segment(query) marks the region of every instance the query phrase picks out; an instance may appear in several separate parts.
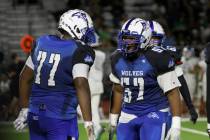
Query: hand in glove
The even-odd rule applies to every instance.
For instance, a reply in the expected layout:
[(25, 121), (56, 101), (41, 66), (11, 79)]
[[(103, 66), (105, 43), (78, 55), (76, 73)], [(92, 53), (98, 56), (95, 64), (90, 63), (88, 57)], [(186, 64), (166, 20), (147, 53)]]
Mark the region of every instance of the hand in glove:
[(19, 113), (18, 117), (17, 118), (13, 123), (14, 126), (17, 131), (22, 131), (27, 125), (27, 120), (28, 112), (28, 108), (22, 108), (20, 112)]
[(181, 118), (177, 116), (176, 116), (172, 118), (172, 124), (170, 129), (169, 130), (165, 140), (180, 140), (180, 136), (181, 126)]
[(93, 123), (94, 122), (89, 121), (85, 121), (84, 124), (86, 131), (87, 132), (88, 140), (95, 140), (94, 130)]

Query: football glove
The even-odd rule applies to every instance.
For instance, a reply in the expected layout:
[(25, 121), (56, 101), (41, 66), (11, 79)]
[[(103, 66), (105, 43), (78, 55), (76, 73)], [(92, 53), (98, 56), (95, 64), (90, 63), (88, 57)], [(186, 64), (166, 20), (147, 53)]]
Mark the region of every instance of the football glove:
[(172, 124), (170, 129), (169, 130), (165, 140), (180, 140), (180, 136), (181, 126), (181, 118), (177, 116), (176, 116), (172, 118)]
[(87, 134), (88, 138), (88, 140), (95, 140), (94, 130), (93, 123), (92, 121), (85, 121), (84, 124)]
[(110, 120), (109, 134), (109, 140), (113, 140), (114, 135), (115, 133), (118, 120), (119, 114), (112, 114), (111, 112), (110, 116), (109, 120), (110, 118), (109, 122)]
[(191, 117), (190, 120), (195, 124), (197, 120), (198, 116), (198, 115), (194, 107), (190, 109), (189, 112)]
[(27, 120), (28, 112), (28, 108), (22, 108), (20, 112), (19, 113), (18, 117), (17, 118), (13, 123), (14, 126), (17, 131), (22, 131), (27, 125)]

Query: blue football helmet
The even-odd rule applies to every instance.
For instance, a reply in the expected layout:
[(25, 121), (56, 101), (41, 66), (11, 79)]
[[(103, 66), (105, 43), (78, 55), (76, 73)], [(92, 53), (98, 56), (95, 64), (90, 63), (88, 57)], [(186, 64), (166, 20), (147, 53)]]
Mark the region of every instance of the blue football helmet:
[(60, 17), (59, 24), (58, 28), (61, 29), (65, 30), (72, 38), (79, 40), (91, 46), (91, 44), (95, 43), (97, 40), (96, 35), (95, 37), (95, 32), (92, 19), (91, 18), (85, 11), (77, 9), (73, 9), (75, 10), (70, 10), (66, 12)]
[(127, 20), (122, 27), (119, 33), (118, 38), (118, 50), (122, 51), (123, 53), (127, 55), (135, 53), (139, 51), (140, 50), (145, 50), (147, 47), (149, 43), (151, 38), (152, 32), (147, 21), (144, 20), (139, 18), (132, 18), (128, 20)]
[(158, 22), (154, 21), (149, 21), (150, 27), (152, 31), (152, 38), (150, 42), (150, 46), (161, 46), (162, 43), (164, 39), (165, 35), (164, 29), (163, 28)]

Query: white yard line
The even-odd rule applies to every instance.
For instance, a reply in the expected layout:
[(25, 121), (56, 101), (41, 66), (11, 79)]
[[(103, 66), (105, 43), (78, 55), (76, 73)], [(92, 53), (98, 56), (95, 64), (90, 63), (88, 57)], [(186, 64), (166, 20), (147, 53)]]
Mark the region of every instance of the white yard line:
[(193, 129), (187, 128), (183, 128), (182, 126), (181, 130), (187, 132), (189, 132), (195, 134), (201, 135), (208, 136), (207, 132), (200, 131)]
[[(196, 120), (199, 121), (207, 121), (207, 118), (205, 117), (200, 117)], [(182, 122), (186, 122), (190, 121), (190, 118), (182, 118)]]

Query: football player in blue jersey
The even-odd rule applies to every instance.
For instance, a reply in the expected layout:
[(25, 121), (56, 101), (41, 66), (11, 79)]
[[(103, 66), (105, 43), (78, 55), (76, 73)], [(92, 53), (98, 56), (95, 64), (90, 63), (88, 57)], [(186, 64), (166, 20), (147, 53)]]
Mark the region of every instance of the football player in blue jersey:
[[(151, 29), (148, 22), (139, 18), (132, 18), (125, 22), (120, 31), (118, 38), (119, 47), (113, 54), (111, 59), (112, 71), (110, 75), (110, 79), (113, 83), (110, 113), (110, 123), (111, 127), (116, 127), (117, 131), (117, 140), (163, 140), (165, 137), (166, 126), (168, 115), (169, 105), (173, 116), (172, 119), (171, 133), (167, 136), (172, 140), (179, 140), (181, 124), (180, 109), (180, 98), (178, 88), (181, 85), (174, 70), (175, 64), (172, 57), (167, 52), (160, 48), (148, 48), (152, 33)], [(119, 121), (117, 120), (119, 115)]]
[(206, 48), (205, 52), (207, 67), (207, 73), (206, 71), (207, 75), (206, 74), (207, 78), (207, 95), (206, 99), (207, 99), (206, 103), (207, 117), (207, 132), (210, 138), (210, 43), (208, 43)]
[(95, 41), (93, 24), (89, 15), (85, 12), (81, 10), (76, 9), (74, 10), (70, 10), (64, 13), (60, 18), (58, 30), (61, 35), (45, 35), (36, 39), (32, 53), (28, 58), (20, 76), (20, 102), (21, 110), (18, 117), (14, 122), (15, 130), (22, 130), (28, 123), (31, 140), (78, 140), (79, 132), (78, 134), (77, 117), (76, 109), (79, 102), (83, 116), (85, 128), (86, 128), (89, 140), (95, 140), (91, 111), (90, 92), (87, 78), (89, 70), (94, 61), (95, 57), (94, 51), (88, 46)]
[(181, 59), (182, 55), (181, 54), (181, 50), (176, 48), (177, 47), (171, 46), (166, 46), (162, 45), (164, 37), (165, 37), (165, 33), (163, 28), (158, 22), (154, 21), (149, 21), (151, 29), (152, 29), (152, 38), (150, 42), (151, 47), (156, 46), (163, 47), (174, 59), (176, 67), (175, 66), (175, 71), (181, 84), (181, 86), (179, 89), (182, 96), (187, 106), (191, 117), (191, 121), (194, 123), (196, 123), (198, 116), (198, 115), (192, 102), (189, 90), (187, 84), (187, 83), (184, 77), (182, 68), (181, 67), (182, 62)]

